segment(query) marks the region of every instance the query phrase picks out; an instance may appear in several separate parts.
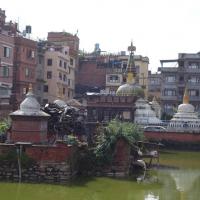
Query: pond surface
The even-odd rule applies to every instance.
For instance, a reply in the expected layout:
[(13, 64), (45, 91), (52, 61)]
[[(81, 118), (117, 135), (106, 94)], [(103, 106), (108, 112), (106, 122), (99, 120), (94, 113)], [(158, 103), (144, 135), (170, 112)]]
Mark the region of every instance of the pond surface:
[[(104, 178), (90, 178), (78, 180), (72, 183), (63, 186), (59, 185), (37, 184), (0, 183), (0, 199), (5, 200), (78, 200), (196, 200), (200, 199), (200, 152), (162, 152), (160, 159), (161, 166), (159, 170), (152, 170), (144, 181), (124, 180), (120, 179)], [(163, 167), (163, 165), (171, 166), (169, 167)]]

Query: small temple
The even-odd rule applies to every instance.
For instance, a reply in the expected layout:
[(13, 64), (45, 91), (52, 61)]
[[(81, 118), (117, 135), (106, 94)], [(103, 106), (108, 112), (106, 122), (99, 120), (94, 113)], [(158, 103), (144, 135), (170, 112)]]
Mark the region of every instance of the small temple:
[(189, 103), (189, 96), (188, 91), (186, 86), (183, 98), (183, 103), (178, 106), (178, 108), (177, 113), (175, 113), (169, 124), (167, 128), (169, 130), (167, 131), (184, 132), (199, 132), (200, 124), (200, 118), (199, 120), (198, 115), (195, 111), (195, 109), (193, 105)]
[[(141, 125), (149, 125), (153, 124), (153, 125), (157, 124), (161, 124), (162, 122), (159, 118), (159, 114), (156, 114), (156, 110), (155, 112), (152, 108), (154, 104), (155, 106), (156, 104), (155, 98), (152, 106), (145, 99), (141, 98), (140, 98), (135, 102), (136, 110), (134, 114), (134, 122)], [(159, 106), (158, 103), (157, 106)], [(156, 108), (158, 107), (153, 107)], [(158, 115), (158, 117), (156, 116)]]

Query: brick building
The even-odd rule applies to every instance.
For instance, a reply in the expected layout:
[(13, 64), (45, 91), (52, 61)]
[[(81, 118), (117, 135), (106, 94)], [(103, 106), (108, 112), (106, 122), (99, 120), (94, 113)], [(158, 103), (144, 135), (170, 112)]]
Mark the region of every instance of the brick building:
[(13, 69), (14, 47), (14, 37), (17, 33), (17, 24), (12, 22), (13, 21), (7, 22), (6, 23), (6, 18), (5, 11), (0, 8), (0, 117), (2, 118), (6, 117), (11, 110), (12, 110), (12, 105), (11, 107), (10, 100), (12, 95), (13, 79)]
[(143, 94), (144, 96), (144, 93), (138, 82), (136, 82), (137, 69), (135, 64), (134, 55), (135, 48), (131, 42), (131, 46), (129, 48), (130, 54), (126, 68), (125, 73), (126, 71), (126, 84), (121, 85), (117, 90), (116, 93), (105, 93), (107, 92), (101, 93), (87, 93), (86, 97), (87, 101), (87, 107), (88, 121), (93, 122), (99, 121), (102, 122), (106, 122), (111, 120), (112, 119), (117, 118), (121, 120), (128, 121), (134, 121), (135, 103), (135, 102), (139, 96)]
[[(82, 94), (88, 91), (93, 91), (98, 92), (101, 90), (105, 90), (110, 93), (114, 94), (119, 86), (125, 82), (125, 71), (127, 67), (129, 56), (123, 51), (119, 54), (114, 55), (114, 54), (101, 55), (100, 52), (94, 52), (90, 54), (84, 54), (80, 56), (78, 70), (77, 68), (76, 89), (76, 93)], [(136, 67), (137, 73), (136, 81), (142, 86), (144, 90), (147, 96), (147, 91), (148, 87), (147, 83), (148, 75), (148, 67), (149, 59), (140, 55), (134, 55), (134, 59)]]
[(14, 52), (14, 65), (15, 67), (13, 73), (13, 94), (12, 105), (13, 103), (15, 110), (19, 105), (19, 104), (24, 98), (28, 88), (29, 83), (31, 83), (35, 88), (36, 79), (35, 75), (36, 69), (36, 64), (37, 62), (36, 57), (37, 43), (34, 41), (20, 36), (16, 36), (14, 39), (14, 43), (15, 47)]

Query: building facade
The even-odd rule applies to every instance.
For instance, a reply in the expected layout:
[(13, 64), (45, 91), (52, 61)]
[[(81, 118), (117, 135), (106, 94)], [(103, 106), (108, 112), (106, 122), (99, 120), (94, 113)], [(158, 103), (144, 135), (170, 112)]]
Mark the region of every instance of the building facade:
[(70, 58), (69, 53), (69, 47), (67, 46), (55, 45), (48, 45), (50, 46), (46, 47), (45, 56), (44, 77), (45, 84), (44, 85), (44, 95), (43, 104), (50, 102), (54, 102), (55, 100), (59, 98), (63, 100), (64, 101), (71, 99), (73, 94), (70, 88), (70, 84), (72, 84), (72, 81), (70, 80), (71, 74)]
[(161, 87), (162, 82), (161, 75), (160, 73), (151, 73), (151, 71), (149, 71), (148, 76), (148, 99), (151, 100), (154, 98), (152, 97), (156, 97), (157, 100), (160, 101)]
[(4, 32), (0, 33), (0, 111), (1, 109), (0, 114), (3, 117), (7, 115), (12, 109), (12, 108), (10, 105), (10, 100), (12, 95), (13, 79), (13, 62), (14, 42), (14, 38), (11, 36), (7, 34)]
[[(51, 96), (59, 96), (64, 100), (68, 100), (73, 98), (75, 94), (75, 75), (78, 63), (79, 43), (79, 39), (77, 35), (78, 34), (73, 34), (65, 32), (50, 32), (49, 31), (47, 40), (50, 45), (60, 46), (60, 47), (65, 49), (65, 56), (61, 58), (64, 59), (63, 62), (58, 65), (63, 65), (64, 71), (60, 72), (59, 76), (60, 82), (61, 80), (61, 75), (62, 73), (62, 78), (63, 80), (59, 88), (63, 88), (59, 90), (60, 95), (55, 94), (51, 94)], [(49, 97), (49, 101), (53, 99)], [(49, 53), (48, 53), (46, 54), (51, 54)]]
[(46, 41), (39, 41), (37, 44), (37, 58), (36, 75), (36, 80), (35, 91), (36, 97), (41, 106), (43, 103), (44, 95), (43, 97), (44, 91), (44, 83), (45, 85), (44, 74), (45, 58), (46, 45)]
[[(76, 88), (76, 92), (82, 94), (88, 91), (93, 91), (98, 92), (104, 89), (106, 93), (114, 94), (119, 86), (126, 82), (125, 72), (126, 70), (129, 57), (123, 50), (121, 53), (115, 55), (113, 54), (102, 55), (99, 53), (94, 52), (90, 54), (84, 54), (80, 57), (79, 66), (77, 72)], [(148, 79), (148, 68), (149, 58), (138, 55), (134, 55), (134, 57), (137, 73), (136, 81), (139, 85), (143, 87), (146, 95), (147, 95), (148, 87), (147, 81)]]
[[(161, 83), (161, 103), (163, 111), (163, 113), (168, 113), (166, 114), (173, 115), (175, 111), (176, 112), (177, 107), (182, 101), (183, 96), (185, 87), (187, 86), (190, 100), (190, 102), (194, 107), (197, 112), (200, 112), (200, 57), (200, 53), (180, 53), (177, 60), (163, 60), (161, 61), (162, 67), (158, 68), (161, 74), (162, 85)], [(169, 62), (177, 62), (179, 66), (175, 67), (165, 67), (162, 65)]]
[(14, 39), (14, 43), (15, 47), (14, 52), (14, 60), (13, 81), (13, 89), (12, 91), (13, 95), (12, 104), (17, 108), (22, 100), (24, 99), (26, 94), (28, 90), (28, 87), (30, 83), (32, 84), (34, 89), (35, 89), (36, 77), (36, 69), (37, 61), (36, 57), (37, 47), (37, 43), (34, 41), (20, 36), (16, 36)]
[(12, 100), (12, 88), (14, 83), (13, 80), (13, 71), (14, 67), (13, 63), (14, 55), (14, 37), (17, 33), (17, 24), (12, 22), (13, 21), (6, 22), (6, 17), (5, 10), (0, 9), (0, 117), (2, 118), (7, 117), (8, 113), (12, 112), (11, 98)]

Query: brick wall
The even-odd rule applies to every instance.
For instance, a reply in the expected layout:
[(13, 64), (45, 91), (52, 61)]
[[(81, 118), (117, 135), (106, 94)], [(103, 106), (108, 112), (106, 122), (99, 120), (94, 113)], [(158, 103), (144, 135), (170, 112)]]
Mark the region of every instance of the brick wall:
[(167, 141), (182, 142), (186, 142), (191, 143), (196, 142), (194, 143), (200, 142), (200, 134), (187, 133), (169, 132), (144, 132), (145, 137), (150, 140), (159, 141)]
[(32, 145), (34, 146), (27, 147), (26, 150), (26, 154), (32, 158), (36, 161), (41, 162), (39, 161), (56, 162), (65, 162), (70, 159), (71, 153), (73, 152), (72, 147), (73, 146), (66, 146), (68, 145), (60, 146), (46, 146)]

